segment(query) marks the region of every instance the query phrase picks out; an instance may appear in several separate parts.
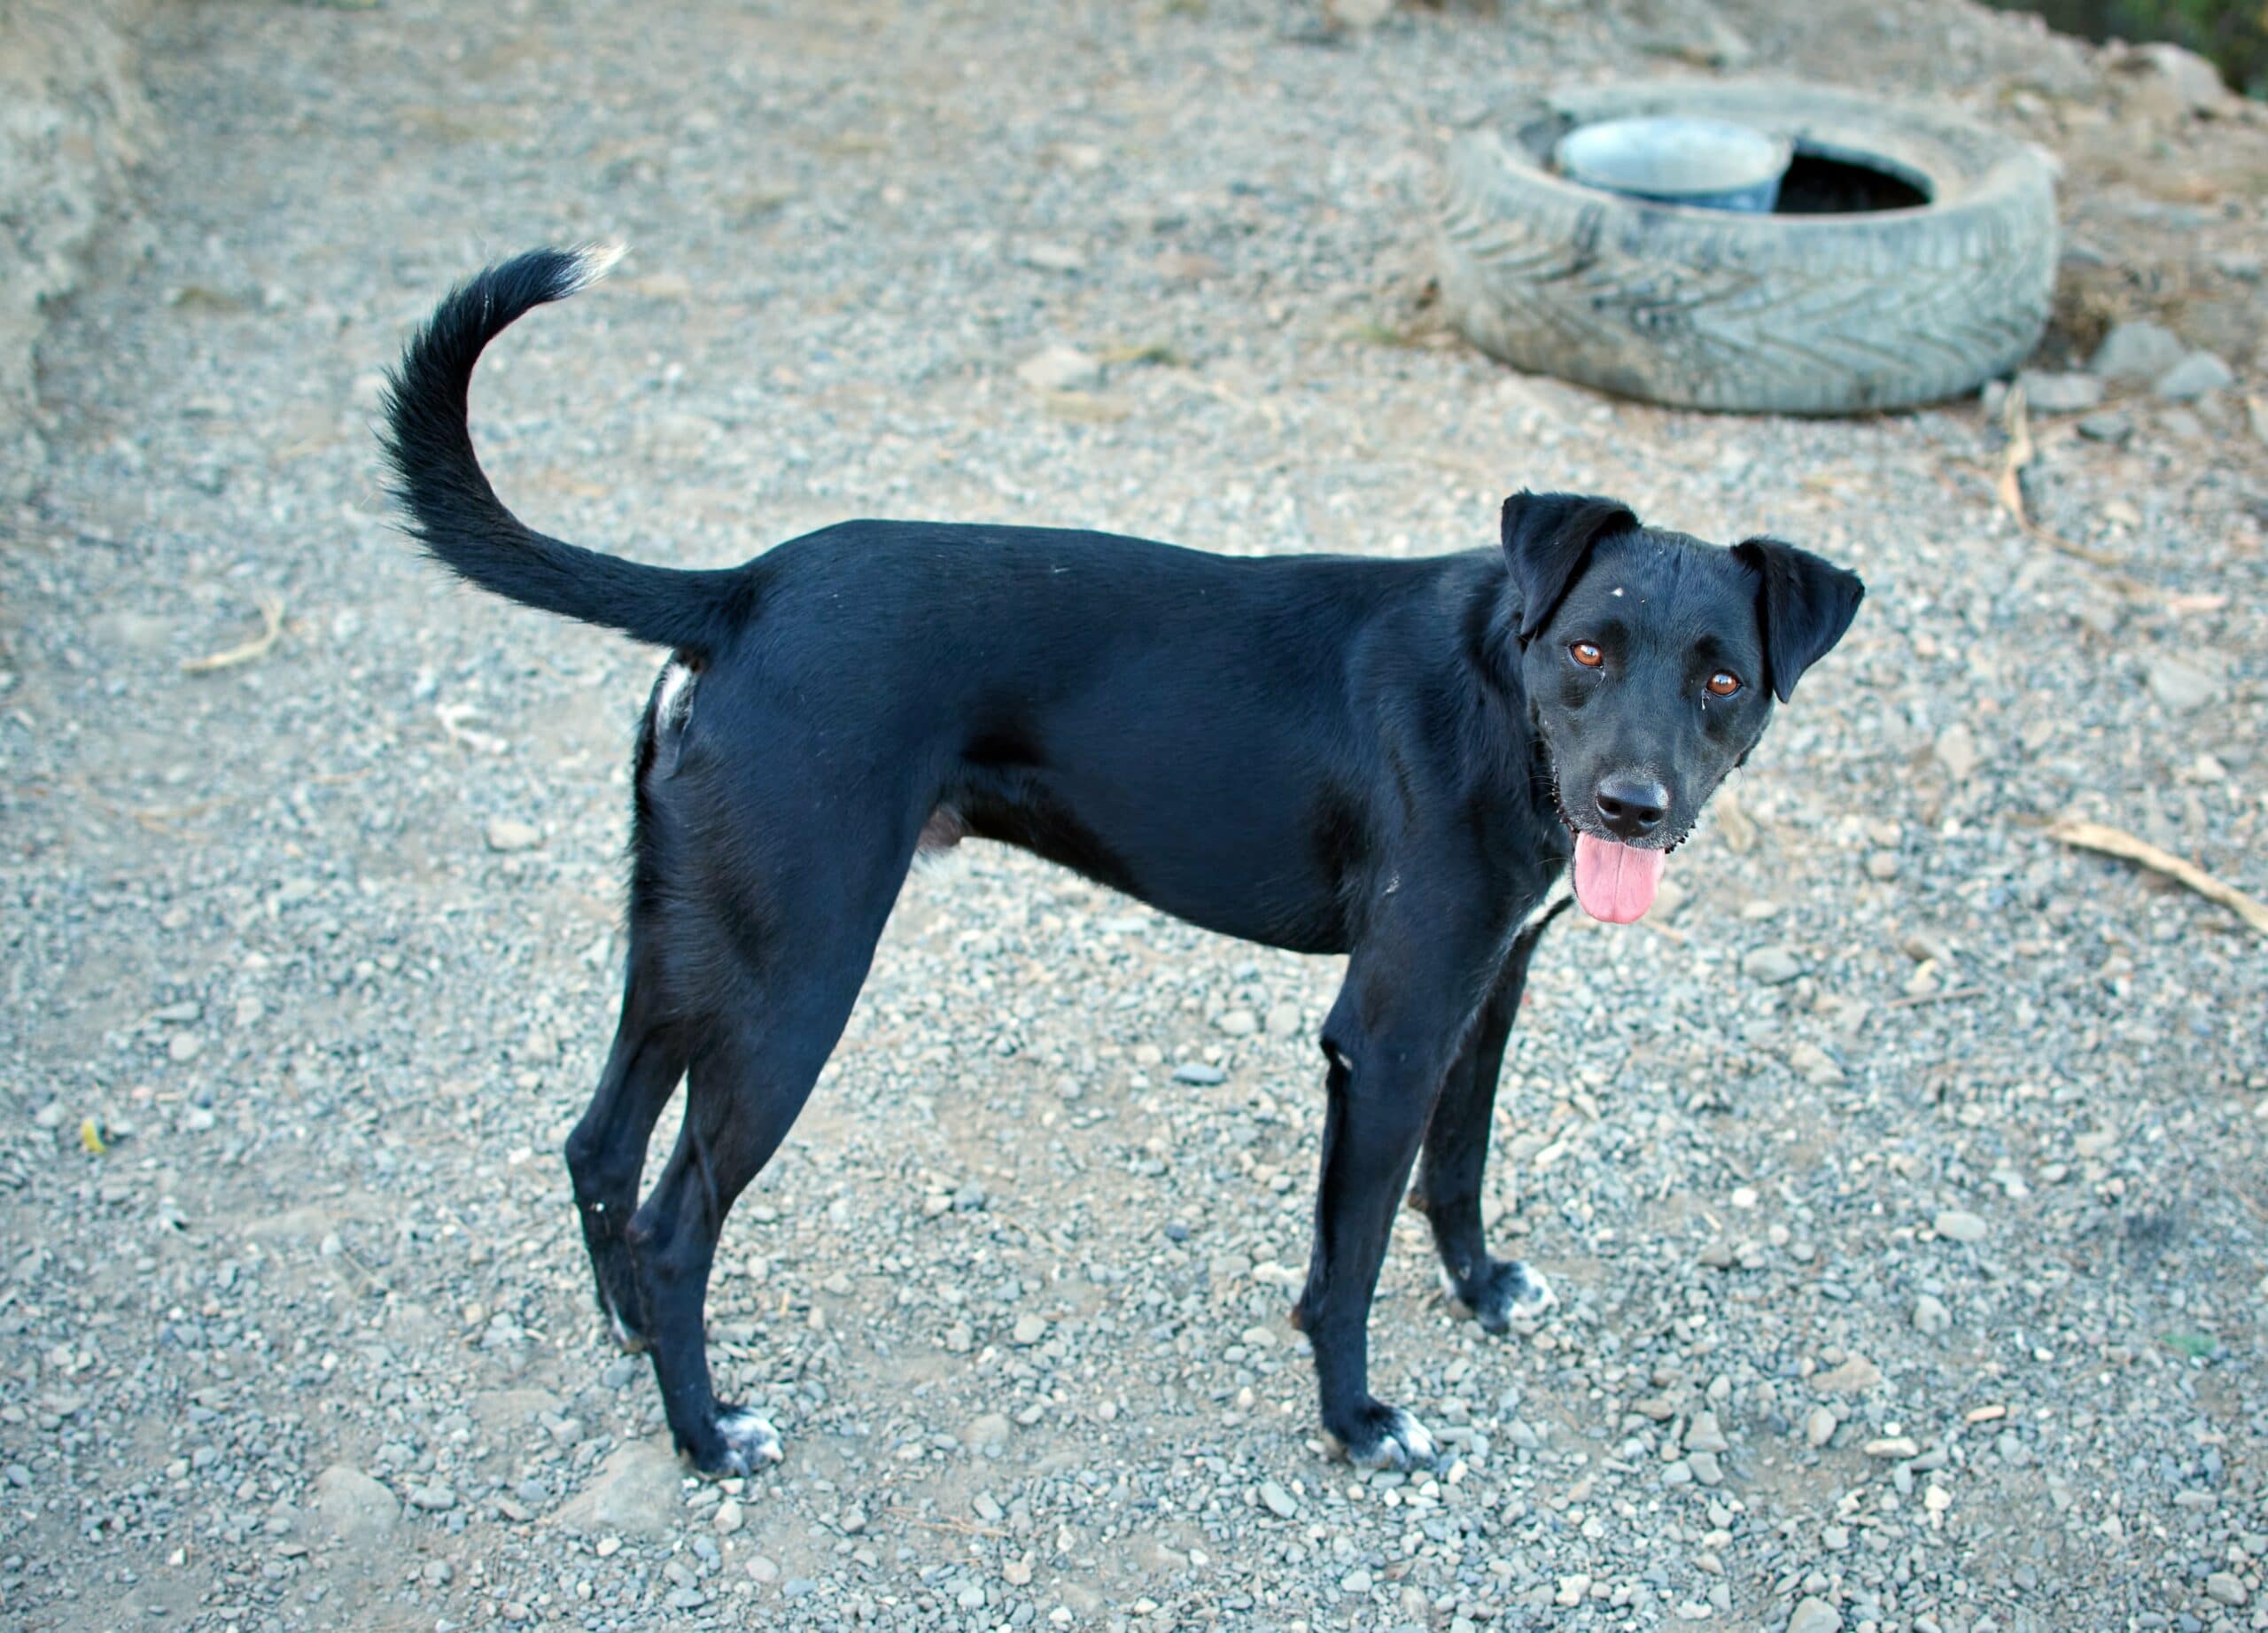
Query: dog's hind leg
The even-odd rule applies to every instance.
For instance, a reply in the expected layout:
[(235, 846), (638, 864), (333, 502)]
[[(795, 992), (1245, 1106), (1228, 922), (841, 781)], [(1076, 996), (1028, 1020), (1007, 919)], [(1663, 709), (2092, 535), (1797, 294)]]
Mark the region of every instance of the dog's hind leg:
[(1503, 1057), (1521, 998), (1540, 928), (1523, 934), (1516, 943), (1493, 995), (1479, 1018), (1463, 1052), (1446, 1077), (1427, 1129), (1419, 1181), (1411, 1201), (1426, 1215), (1433, 1228), (1449, 1292), (1489, 1332), (1502, 1334), (1540, 1315), (1557, 1301), (1543, 1278), (1521, 1261), (1495, 1261), (1487, 1252), (1480, 1204), (1494, 1105)]
[(641, 973), (638, 934), (634, 931), (617, 1030), (596, 1093), (566, 1142), (566, 1156), (600, 1303), (616, 1341), (632, 1352), (647, 1349), (650, 1329), (641, 1285), (632, 1263), (625, 1236), (637, 1204), (637, 1189), (653, 1129), (687, 1066), (677, 1031), (654, 1013), (651, 973)]
[(766, 880), (762, 924), (730, 939), (742, 950), (739, 971), (701, 1024), (689, 1069), (684, 1117), (674, 1152), (630, 1226), (629, 1242), (648, 1314), (655, 1368), (672, 1437), (699, 1469), (712, 1474), (743, 1474), (781, 1455), (777, 1434), (761, 1416), (718, 1403), (706, 1356), (703, 1309), (719, 1236), (730, 1207), (773, 1156), (803, 1106), (850, 1016), (895, 895), (911, 861), (920, 817), (915, 813), (898, 835), (835, 830), (778, 850), (801, 863)]

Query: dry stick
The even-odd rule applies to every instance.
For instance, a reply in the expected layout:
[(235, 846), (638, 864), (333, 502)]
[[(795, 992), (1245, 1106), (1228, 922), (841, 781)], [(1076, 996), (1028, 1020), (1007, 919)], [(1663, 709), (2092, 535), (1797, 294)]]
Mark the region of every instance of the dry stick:
[(192, 674), (211, 673), (252, 662), (262, 657), (276, 645), (284, 628), (285, 604), (280, 598), (264, 595), (257, 603), (265, 627), (260, 634), (223, 651), (183, 662), (183, 673)]
[(2003, 411), (2003, 424), (2009, 439), (1996, 484), (1996, 494), (2001, 504), (2024, 536), (2101, 569), (2112, 575), (2112, 587), (2138, 601), (2148, 597), (2148, 588), (2123, 572), (2124, 564), (2115, 556), (2064, 539), (2030, 517), (2023, 495), (2021, 474), (2037, 455), (2030, 432), (2023, 389), (2020, 385), (2010, 386)]
[(2268, 937), (2268, 906), (2209, 874), (2194, 865), (2123, 830), (2102, 824), (2078, 820), (2062, 820), (2049, 825), (2047, 834), (2062, 843), (2132, 861), (2178, 882), (2196, 893), (2234, 912), (2258, 934)]

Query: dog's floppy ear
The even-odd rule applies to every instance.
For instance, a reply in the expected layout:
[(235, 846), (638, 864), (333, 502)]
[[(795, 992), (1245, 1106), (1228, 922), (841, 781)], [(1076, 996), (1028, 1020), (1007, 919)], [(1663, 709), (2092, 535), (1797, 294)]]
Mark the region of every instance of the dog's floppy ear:
[(1770, 684), (1778, 701), (1786, 704), (1803, 673), (1835, 646), (1850, 626), (1866, 592), (1859, 576), (1797, 547), (1760, 536), (1734, 546), (1734, 556), (1759, 577), (1759, 603)]
[(1502, 544), (1519, 603), (1518, 639), (1525, 644), (1540, 630), (1578, 574), (1591, 548), (1604, 538), (1638, 528), (1638, 520), (1629, 508), (1612, 499), (1566, 494), (1535, 494), (1523, 490), (1505, 500), (1502, 515)]

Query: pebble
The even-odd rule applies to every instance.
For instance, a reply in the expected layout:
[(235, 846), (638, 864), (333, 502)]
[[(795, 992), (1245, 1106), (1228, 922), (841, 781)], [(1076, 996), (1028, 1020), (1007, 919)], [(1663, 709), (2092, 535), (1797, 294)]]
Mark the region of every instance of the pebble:
[(1696, 1414), (1683, 1438), (1683, 1444), (1688, 1450), (1723, 1454), (1730, 1450), (1730, 1442), (1722, 1431), (1716, 1412), (1705, 1411)]
[(318, 1475), (314, 1487), (316, 1510), (326, 1525), (342, 1541), (352, 1544), (377, 1543), (391, 1536), (398, 1525), (401, 1507), (392, 1491), (379, 1481), (351, 1465), (331, 1465)]
[(1840, 1633), (1845, 1625), (1842, 1616), (1833, 1606), (1815, 1597), (1806, 1597), (1797, 1605), (1787, 1623), (1786, 1633)]
[(1938, 1236), (1958, 1243), (1973, 1245), (1984, 1240), (1988, 1233), (1988, 1224), (1980, 1215), (1964, 1209), (1948, 1209), (1938, 1212), (1933, 1222), (1933, 1228)]
[(2102, 380), (2086, 373), (2049, 373), (2027, 369), (2019, 373), (2018, 381), (2024, 390), (2027, 405), (2034, 412), (2051, 415), (2074, 414), (2096, 408), (2103, 400), (2105, 390)]
[(1742, 960), (1743, 974), (1751, 980), (1767, 985), (1782, 984), (1793, 980), (1803, 973), (1804, 965), (1794, 951), (1783, 945), (1773, 945), (1755, 949), (1747, 953)]
[(1273, 1480), (1262, 1481), (1257, 1489), (1260, 1498), (1269, 1510), (1279, 1518), (1289, 1519), (1295, 1517), (1298, 1512), (1298, 1504), (1284, 1486)]
[(1041, 1341), (1048, 1332), (1048, 1323), (1045, 1318), (1036, 1313), (1027, 1312), (1017, 1318), (1011, 1332), (1012, 1341), (1019, 1347), (1029, 1347)]
[(1807, 1443), (1814, 1448), (1824, 1448), (1832, 1438), (1837, 1427), (1837, 1422), (1832, 1411), (1824, 1406), (1812, 1408), (1806, 1419), (1805, 1432)]
[(1934, 746), (1935, 756), (1955, 783), (1965, 783), (1976, 770), (1981, 757), (1973, 729), (1965, 722), (1956, 721), (1945, 728), (1939, 735)]
[(713, 1528), (720, 1535), (730, 1536), (739, 1532), (745, 1524), (744, 1509), (737, 1499), (728, 1497), (718, 1504), (711, 1521)]
[(1917, 1332), (1932, 1335), (1943, 1333), (1952, 1325), (1950, 1312), (1943, 1302), (1933, 1295), (1923, 1294), (1915, 1299), (1911, 1316), (1912, 1325)]
[(1260, 1023), (1257, 1016), (1249, 1009), (1237, 1008), (1225, 1011), (1216, 1019), (1215, 1025), (1221, 1032), (1232, 1037), (1250, 1037), (1258, 1030)]
[(1287, 1002), (1275, 1005), (1269, 1010), (1266, 1019), (1266, 1030), (1270, 1035), (1278, 1037), (1294, 1037), (1305, 1030), (1304, 1015), (1298, 1006)]
[(2107, 444), (2122, 444), (2130, 439), (2134, 428), (2132, 417), (2124, 412), (2111, 410), (2088, 414), (2077, 422), (2079, 435), (2089, 440)]
[(1901, 1435), (1870, 1439), (1863, 1443), (1862, 1451), (1868, 1457), (1887, 1460), (1907, 1460), (1920, 1455), (1920, 1446), (1911, 1438)]
[(1099, 382), (1103, 367), (1096, 358), (1068, 346), (1056, 345), (1029, 356), (1015, 368), (1016, 375), (1025, 385), (1038, 392), (1052, 393), (1085, 389)]
[(2161, 654), (2150, 658), (2147, 673), (2150, 693), (2168, 709), (2182, 712), (2196, 710), (2215, 700), (2222, 689), (2221, 677), (2216, 670), (2203, 663), (2171, 654)]
[(2242, 1580), (2231, 1571), (2220, 1570), (2209, 1574), (2205, 1585), (2208, 1595), (2220, 1604), (2233, 1607), (2241, 1607), (2249, 1602), (2249, 1593)]
[(1860, 1393), (1871, 1388), (1882, 1381), (1883, 1375), (1879, 1367), (1864, 1357), (1854, 1355), (1829, 1370), (1815, 1374), (1811, 1380), (1814, 1388), (1823, 1393), (1844, 1394)]
[(1187, 1062), (1177, 1066), (1171, 1075), (1176, 1082), (1200, 1086), (1216, 1085), (1225, 1081), (1227, 1073), (1220, 1068), (1202, 1062)]
[(972, 1451), (998, 1450), (1006, 1445), (1012, 1434), (1012, 1425), (1004, 1414), (988, 1413), (973, 1419), (962, 1431), (960, 1438), (963, 1445)]
[(498, 853), (521, 852), (536, 848), (543, 842), (540, 830), (532, 823), (510, 818), (496, 818), (489, 820), (485, 827), (484, 836), (488, 848)]
[(2189, 350), (2173, 331), (2148, 321), (2130, 321), (2117, 324), (2109, 330), (2090, 361), (2089, 370), (2113, 384), (2140, 385), (2155, 381), (2183, 361)]
[(2152, 389), (2155, 396), (2168, 401), (2186, 402), (2233, 385), (2236, 378), (2225, 363), (2214, 354), (2201, 350), (2193, 352), (2155, 380)]

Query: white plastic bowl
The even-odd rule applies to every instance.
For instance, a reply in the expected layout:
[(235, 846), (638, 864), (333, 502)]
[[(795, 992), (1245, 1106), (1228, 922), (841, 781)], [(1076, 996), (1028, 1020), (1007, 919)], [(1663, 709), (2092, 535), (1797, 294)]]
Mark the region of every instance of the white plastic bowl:
[(1553, 156), (1561, 173), (1580, 183), (1640, 198), (1696, 207), (1769, 214), (1793, 152), (1790, 142), (1730, 121), (1703, 118), (1656, 116), (1618, 119), (1580, 127), (1559, 140)]

